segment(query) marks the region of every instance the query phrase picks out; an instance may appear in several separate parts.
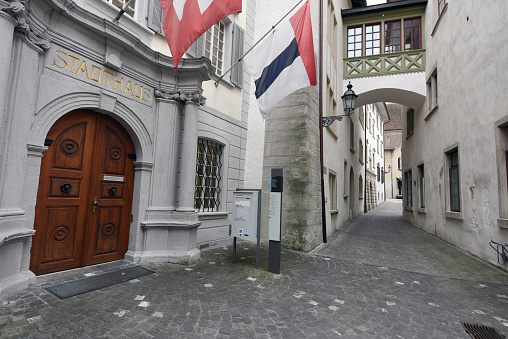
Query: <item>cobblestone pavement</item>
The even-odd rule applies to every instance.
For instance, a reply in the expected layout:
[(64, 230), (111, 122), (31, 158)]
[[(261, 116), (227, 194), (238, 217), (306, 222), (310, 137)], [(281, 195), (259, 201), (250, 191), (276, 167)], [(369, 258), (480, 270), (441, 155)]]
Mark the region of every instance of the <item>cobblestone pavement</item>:
[(43, 288), (59, 282), (83, 278), (85, 274), (98, 274), (134, 265), (121, 261), (38, 277), (36, 284), (0, 303), (0, 337), (5, 338), (300, 338), (469, 338), (460, 322), (466, 322), (491, 326), (508, 336), (508, 275), (455, 249), (400, 220), (400, 201), (389, 201), (352, 223), (343, 231), (329, 238), (329, 243), (308, 254), (283, 250), (280, 276), (267, 272), (267, 248), (262, 249), (260, 270), (255, 269), (255, 248), (249, 243), (239, 243), (237, 262), (232, 264), (232, 246), (206, 249), (200, 262), (190, 267), (166, 264), (146, 265), (157, 273), (61, 301)]

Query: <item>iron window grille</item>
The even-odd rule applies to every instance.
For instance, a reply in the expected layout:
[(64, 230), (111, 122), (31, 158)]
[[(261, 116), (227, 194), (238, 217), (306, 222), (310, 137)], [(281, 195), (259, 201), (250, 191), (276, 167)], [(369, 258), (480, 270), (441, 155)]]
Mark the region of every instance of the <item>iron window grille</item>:
[(222, 164), (221, 160), (223, 151), (223, 146), (216, 142), (206, 139), (198, 139), (195, 184), (195, 209), (199, 211), (208, 212), (218, 211), (220, 204), (220, 198), (221, 190), (220, 186), (221, 182), (221, 176)]

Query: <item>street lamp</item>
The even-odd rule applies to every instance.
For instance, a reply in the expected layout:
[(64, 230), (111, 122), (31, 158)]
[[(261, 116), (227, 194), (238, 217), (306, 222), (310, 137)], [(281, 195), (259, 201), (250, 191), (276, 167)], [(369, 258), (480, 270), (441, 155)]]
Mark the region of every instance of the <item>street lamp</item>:
[(322, 117), (323, 123), (323, 127), (328, 127), (336, 120), (341, 121), (343, 116), (350, 117), (350, 115), (354, 113), (357, 97), (358, 97), (352, 89), (353, 85), (349, 82), (347, 86), (348, 89), (341, 98), (343, 102), (344, 111), (348, 113), (342, 115)]

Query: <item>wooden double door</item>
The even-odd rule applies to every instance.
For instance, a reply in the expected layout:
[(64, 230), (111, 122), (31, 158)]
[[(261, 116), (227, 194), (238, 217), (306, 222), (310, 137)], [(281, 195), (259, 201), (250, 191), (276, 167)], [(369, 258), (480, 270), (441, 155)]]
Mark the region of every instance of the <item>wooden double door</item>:
[(120, 124), (108, 116), (85, 110), (76, 110), (67, 114), (57, 121), (49, 132), (45, 143), (48, 147), (42, 159), (35, 217), (35, 233), (32, 244), (30, 269), (36, 274), (42, 274), (111, 261), (123, 258), (128, 246), (133, 187), (135, 150), (129, 135)]

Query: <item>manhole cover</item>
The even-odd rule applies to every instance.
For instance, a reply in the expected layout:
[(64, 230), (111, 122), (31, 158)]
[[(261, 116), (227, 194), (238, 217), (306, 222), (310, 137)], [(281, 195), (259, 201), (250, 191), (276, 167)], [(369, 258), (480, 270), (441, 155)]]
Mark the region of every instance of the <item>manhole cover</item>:
[(488, 326), (476, 324), (469, 323), (465, 323), (461, 322), (461, 323), (468, 334), (474, 339), (506, 339), (506, 337), (499, 332), (496, 328)]

